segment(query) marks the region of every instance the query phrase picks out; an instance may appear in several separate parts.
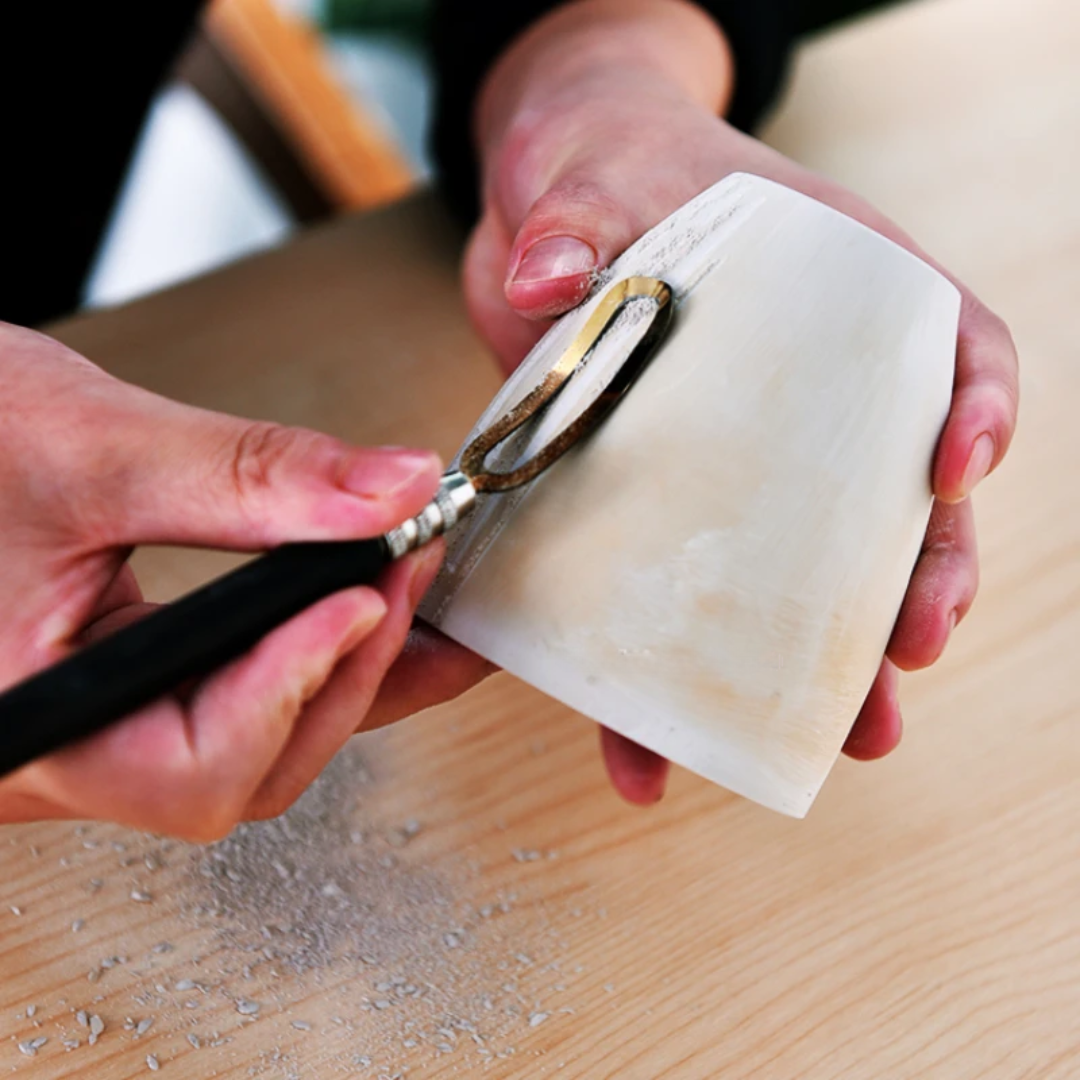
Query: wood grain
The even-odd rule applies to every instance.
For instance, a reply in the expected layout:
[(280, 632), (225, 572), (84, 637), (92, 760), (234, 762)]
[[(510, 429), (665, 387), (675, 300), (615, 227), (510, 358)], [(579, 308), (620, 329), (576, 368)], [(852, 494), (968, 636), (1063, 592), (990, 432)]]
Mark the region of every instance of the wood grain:
[[(900, 8), (815, 43), (802, 56), (789, 103), (769, 132), (774, 141), (878, 201), (1010, 321), (1024, 362), (1024, 414), (1013, 454), (976, 498), (984, 569), (981, 596), (939, 666), (904, 682), (907, 735), (899, 752), (876, 766), (841, 762), (806, 822), (788, 821), (681, 773), (663, 804), (646, 813), (622, 806), (603, 780), (591, 726), (521, 685), (499, 676), (462, 700), (355, 742), (370, 777), (339, 780), (338, 796), (366, 830), (357, 858), (392, 856), (384, 874), (371, 873), (371, 893), (414, 919), (397, 935), (384, 933), (376, 966), (333, 959), (300, 976), (278, 962), (259, 963), (220, 931), (251, 916), (198, 916), (205, 854), (103, 826), (43, 825), (6, 829), (0, 855), (2, 1068), (39, 1078), (146, 1076), (151, 1051), (167, 1077), (457, 1076), (837, 1080), (1073, 1078), (1080, 1070), (1080, 749), (1075, 651), (1080, 635), (1080, 505), (1074, 496), (1080, 432), (1072, 416), (1080, 382), (1073, 346), (1080, 331), (1080, 205), (1077, 201), (1080, 17), (1065, 0), (940, 0)], [(67, 324), (60, 335), (121, 374), (190, 401), (319, 426), (356, 439), (430, 442), (448, 453), (495, 385), (495, 375), (467, 330), (454, 290), (454, 241), (428, 204), (417, 203), (306, 235), (295, 245), (129, 307)], [(405, 977), (425, 970), (442, 1012), (466, 1015), (488, 993), (499, 1016), (480, 1020), (492, 1058), (460, 1029), (444, 1045), (406, 1046), (409, 1011), (429, 1022), (419, 1003), (376, 1009), (377, 985), (401, 955)], [(166, 552), (141, 553), (139, 571), (154, 595), (169, 595), (219, 565)], [(71, 1011), (94, 1009), (109, 1026), (92, 1049)], [(404, 848), (383, 843), (388, 829), (415, 817), (423, 828)], [(122, 1023), (151, 1013), (159, 1019), (138, 1041)], [(87, 972), (115, 954), (129, 958), (88, 984)], [(32, 1059), (15, 1045), (38, 1034), (50, 1039)], [(263, 1003), (254, 1022), (236, 1013), (238, 997)], [(187, 995), (173, 989), (179, 978), (201, 979), (207, 989)], [(120, 864), (153, 851), (168, 865)], [(186, 1036), (233, 1040), (196, 1050)], [(462, 937), (454, 948), (439, 945), (459, 920)], [(84, 1044), (66, 1053), (60, 1038), (75, 1031)], [(131, 901), (132, 888), (149, 890), (152, 903)], [(164, 939), (175, 952), (150, 953)]]

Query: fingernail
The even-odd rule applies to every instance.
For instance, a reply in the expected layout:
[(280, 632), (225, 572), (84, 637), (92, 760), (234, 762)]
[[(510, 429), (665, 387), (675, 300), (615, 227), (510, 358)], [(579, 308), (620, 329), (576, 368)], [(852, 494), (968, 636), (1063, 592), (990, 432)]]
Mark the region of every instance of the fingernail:
[(590, 245), (572, 236), (557, 236), (541, 240), (526, 250), (514, 272), (510, 284), (525, 284), (570, 277), (590, 272), (596, 268), (598, 261), (597, 253)]
[(394, 448), (377, 448), (364, 452), (346, 468), (341, 479), (341, 487), (362, 498), (375, 499), (388, 499), (392, 498), (422, 479), (427, 479), (438, 473), (440, 466), (437, 458), (432, 453)]
[(992, 436), (988, 433), (982, 433), (975, 441), (973, 448), (963, 475), (962, 488), (964, 497), (968, 496), (973, 490), (985, 477), (989, 471), (994, 455), (994, 442)]

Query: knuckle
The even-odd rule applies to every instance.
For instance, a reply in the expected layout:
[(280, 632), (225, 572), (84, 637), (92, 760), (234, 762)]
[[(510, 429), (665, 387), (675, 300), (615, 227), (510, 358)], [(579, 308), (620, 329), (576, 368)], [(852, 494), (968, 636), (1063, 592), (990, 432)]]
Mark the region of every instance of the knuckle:
[[(997, 385), (996, 392), (999, 404), (1000, 420), (999, 443), (1003, 440), (1006, 444), (1011, 437), (1019, 409), (1019, 385), (1016, 379), (1000, 379)], [(999, 452), (1004, 450), (1006, 446), (1000, 445)]]
[(592, 144), (582, 127), (582, 115), (558, 106), (540, 110), (525, 110), (515, 118), (503, 136), (493, 161), (491, 190), (502, 209), (522, 211), (549, 190), (560, 188), (568, 170), (588, 159)]
[(1019, 394), (1019, 362), (1015, 342), (1007, 324), (997, 314), (989, 313), (990, 324), (986, 336), (993, 353), (991, 370), (994, 378), (1014, 408)]
[(1015, 378), (1004, 372), (988, 372), (980, 380), (980, 384), (972, 399), (993, 435), (995, 446), (995, 464), (999, 462), (1009, 446), (1015, 429), (1019, 407), (1019, 385)]
[(595, 181), (579, 175), (571, 175), (564, 178), (538, 198), (531, 208), (529, 214), (529, 226), (539, 234), (554, 228), (565, 228), (579, 223), (593, 232), (599, 222), (618, 222), (624, 220), (625, 212), (621, 204), (611, 192)]
[(541, 183), (543, 174), (544, 149), (546, 144), (543, 122), (546, 117), (535, 111), (517, 117), (504, 136), (496, 156), (494, 173), (499, 194), (508, 201), (517, 201), (520, 189), (526, 191)]
[(1018, 360), (1016, 345), (1009, 326), (1002, 318), (969, 293), (965, 293), (959, 332), (961, 347), (983, 354), (985, 368), (1005, 380), (1015, 382)]
[(256, 421), (247, 425), (233, 443), (230, 470), (233, 486), (238, 499), (242, 503), (258, 497), (272, 486), (280, 463), (295, 451), (298, 432), (271, 422)]
[(304, 428), (290, 427), (267, 421), (254, 421), (245, 425), (239, 435), (233, 434), (226, 445), (225, 481), (238, 507), (254, 520), (276, 490), (284, 484), (300, 482), (303, 475), (329, 477), (338, 469), (346, 453), (345, 445), (334, 437)]
[(1018, 354), (1012, 334), (1004, 320), (968, 293), (965, 297), (965, 313), (961, 321), (959, 344), (966, 374), (962, 377), (972, 401), (978, 401), (980, 410), (987, 408), (994, 414), (991, 422), (995, 425), (999, 452), (1003, 451), (1011, 437), (1018, 411), (1020, 394)]
[(993, 339), (997, 346), (1005, 346), (1010, 350), (1014, 351), (1014, 345), (1010, 329), (1004, 319), (980, 301), (974, 300), (974, 306), (972, 310), (972, 322), (982, 336), (989, 339)]

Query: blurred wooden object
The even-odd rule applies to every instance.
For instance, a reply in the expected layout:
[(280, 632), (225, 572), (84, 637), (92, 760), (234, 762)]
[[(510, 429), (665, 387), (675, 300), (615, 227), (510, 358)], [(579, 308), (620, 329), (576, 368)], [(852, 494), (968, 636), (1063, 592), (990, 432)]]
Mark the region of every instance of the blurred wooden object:
[(206, 11), (202, 27), (179, 63), (178, 74), (210, 103), (250, 151), (301, 222), (310, 223), (344, 210), (370, 209), (399, 198), (415, 185), (415, 171), (379, 117), (348, 94), (332, 71), (317, 33), (299, 18), (282, 13), (271, 0), (214, 0)]
[[(981, 595), (939, 664), (901, 684), (908, 733), (896, 754), (873, 766), (841, 761), (805, 822), (789, 821), (677, 770), (667, 799), (646, 813), (621, 805), (599, 766), (594, 726), (503, 675), (462, 699), (358, 742), (375, 776), (352, 792), (378, 823), (423, 822), (419, 838), (391, 851), (417, 895), (444, 881), (451, 906), (424, 908), (436, 926), (514, 895), (510, 913), (468, 923), (467, 941), (439, 957), (432, 983), (472, 985), (497, 996), (512, 979), (525, 1008), (486, 1065), (464, 1031), (446, 1052), (403, 1033), (409, 1005), (365, 1009), (389, 976), (354, 962), (328, 965), (305, 985), (289, 968), (260, 965), (249, 976), (228, 938), (199, 930), (186, 903), (201, 877), (179, 847), (154, 871), (140, 857), (150, 840), (117, 828), (56, 823), (4, 829), (0, 855), (0, 1066), (32, 1080), (127, 1080), (148, 1075), (145, 1055), (154, 1053), (166, 1080), (374, 1077), (608, 1080), (1074, 1080), (1080, 1073), (1080, 678), (1080, 503), (1077, 493), (1080, 312), (1080, 141), (1080, 10), (1069, 0), (939, 0), (902, 6), (807, 47), (771, 139), (881, 204), (1008, 320), (1019, 343), (1025, 385), (1020, 431), (1006, 464), (975, 495), (982, 560)], [(56, 333), (122, 376), (197, 404), (321, 427), (353, 440), (421, 442), (451, 452), (496, 385), (496, 372), (471, 334), (457, 293), (457, 238), (432, 203), (419, 199), (374, 215), (342, 218), (279, 249), (123, 308), (80, 317)], [(138, 553), (137, 571), (154, 598), (169, 597), (216, 567), (208, 556), (154, 550)], [(97, 1012), (109, 1026), (92, 1049), (74, 1010)], [(125, 1017), (157, 1019), (142, 1039), (123, 1029)], [(237, 1012), (239, 996), (263, 1003), (257, 1022)], [(17, 1043), (48, 1038), (32, 1059)]]

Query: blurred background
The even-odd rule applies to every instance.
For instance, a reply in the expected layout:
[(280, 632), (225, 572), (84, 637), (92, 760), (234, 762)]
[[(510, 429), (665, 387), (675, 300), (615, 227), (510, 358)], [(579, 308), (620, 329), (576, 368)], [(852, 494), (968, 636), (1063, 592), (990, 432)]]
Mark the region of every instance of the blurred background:
[[(362, 128), (390, 138), (395, 167), (403, 162), (412, 182), (422, 182), (431, 172), (424, 142), (430, 113), (431, 82), (423, 48), (425, 0), (227, 0), (209, 5), (203, 31), (153, 105), (83, 297), (89, 306), (119, 303), (281, 241), (303, 220), (317, 220), (323, 213), (352, 208), (359, 200), (331, 193), (328, 207), (310, 206), (310, 193), (283, 195), (281, 177), (273, 174), (282, 156), (256, 142), (263, 135), (253, 111), (222, 100), (221, 87), (205, 77), (207, 45), (218, 55), (219, 67), (234, 69), (268, 115), (280, 122), (281, 98), (300, 97), (312, 104), (306, 122), (316, 132), (285, 130), (284, 138), (292, 151), (310, 171), (320, 172), (305, 142), (329, 127), (328, 138), (342, 140), (340, 104), (349, 101)], [(280, 88), (267, 75), (271, 67), (294, 84)], [(377, 194), (358, 203), (385, 201)]]
[[(294, 228), (342, 211), (370, 208), (397, 197), (430, 177), (431, 163), (425, 146), (432, 105), (432, 83), (424, 45), (429, 0), (211, 0), (200, 31), (152, 107), (106, 235), (85, 288), (84, 301), (88, 306), (114, 305), (282, 241)], [(827, 25), (868, 4), (855, 0), (802, 0), (799, 19), (807, 29)]]

